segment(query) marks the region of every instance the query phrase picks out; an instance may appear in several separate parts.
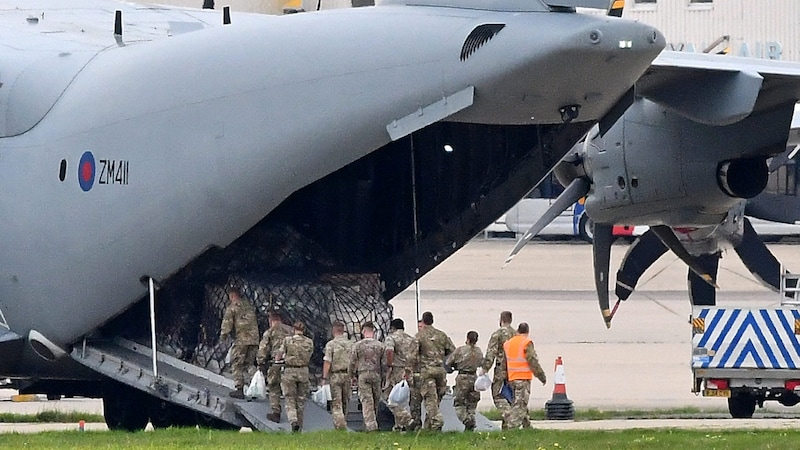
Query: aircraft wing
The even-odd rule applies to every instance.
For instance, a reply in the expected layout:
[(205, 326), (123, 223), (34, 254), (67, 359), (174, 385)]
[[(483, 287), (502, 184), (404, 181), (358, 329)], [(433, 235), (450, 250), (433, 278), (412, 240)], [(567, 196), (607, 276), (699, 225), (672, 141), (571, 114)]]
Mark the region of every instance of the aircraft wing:
[(682, 52), (663, 51), (637, 83), (636, 94), (655, 102), (689, 119), (708, 125), (730, 125), (748, 116), (800, 100), (800, 64), (790, 62)]

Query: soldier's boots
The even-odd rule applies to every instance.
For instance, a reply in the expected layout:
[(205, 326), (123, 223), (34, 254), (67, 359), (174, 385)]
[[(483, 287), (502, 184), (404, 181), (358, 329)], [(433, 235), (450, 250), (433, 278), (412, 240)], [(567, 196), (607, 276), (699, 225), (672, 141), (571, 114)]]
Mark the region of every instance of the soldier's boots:
[(473, 431), (475, 430), (476, 426), (475, 422), (470, 420), (465, 423), (465, 431)]
[(300, 432), (300, 425), (296, 422), (292, 422), (291, 424), (291, 428), (293, 433), (298, 432)]
[(267, 414), (267, 419), (273, 422), (278, 423), (280, 422), (280, 413), (278, 412), (274, 412)]
[(245, 398), (242, 386), (237, 389), (232, 391), (230, 391), (229, 396), (233, 398), (239, 399), (243, 399)]

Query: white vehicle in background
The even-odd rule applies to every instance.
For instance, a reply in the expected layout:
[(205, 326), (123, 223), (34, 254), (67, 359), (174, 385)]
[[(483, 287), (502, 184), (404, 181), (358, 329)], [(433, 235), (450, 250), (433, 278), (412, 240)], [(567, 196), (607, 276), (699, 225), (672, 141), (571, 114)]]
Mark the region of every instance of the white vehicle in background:
[[(485, 230), (485, 236), (512, 237), (524, 233), (547, 211), (563, 189), (554, 176), (550, 175), (536, 188)], [(557, 236), (566, 237), (577, 237), (591, 243), (593, 235), (592, 230), (593, 224), (591, 220), (584, 212), (583, 202), (580, 200), (563, 212), (540, 232), (537, 236), (553, 237)], [(750, 217), (750, 221), (758, 235), (767, 241), (780, 239), (784, 237), (796, 236), (800, 237), (800, 223), (791, 224), (776, 222)], [(647, 230), (647, 226), (636, 226), (619, 225), (614, 227), (614, 235), (619, 237), (634, 236), (639, 236)], [(791, 170), (795, 168), (794, 162), (785, 165)]]
[[(489, 232), (508, 231), (515, 234), (525, 233), (549, 208), (564, 188), (558, 182), (553, 175), (550, 175), (535, 189), (513, 207), (490, 228)], [(580, 200), (568, 208), (538, 234), (540, 236), (555, 236), (578, 237), (588, 242), (592, 242), (593, 232), (593, 225), (591, 220), (584, 212), (583, 201)], [(614, 236), (636, 236), (646, 231), (647, 227), (634, 227), (622, 225), (614, 227)], [(500, 224), (505, 225), (506, 230), (498, 230)]]

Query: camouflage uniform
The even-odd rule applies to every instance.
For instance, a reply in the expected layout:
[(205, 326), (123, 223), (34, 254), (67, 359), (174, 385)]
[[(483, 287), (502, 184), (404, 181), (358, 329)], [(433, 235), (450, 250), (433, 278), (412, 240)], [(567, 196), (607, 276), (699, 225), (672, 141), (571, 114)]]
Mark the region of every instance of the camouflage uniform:
[[(525, 428), (530, 428), (528, 405), (530, 398), (531, 380), (514, 380), (509, 382), (514, 394), (514, 403), (505, 417), (508, 429), (517, 429), (521, 426)], [(538, 361), (533, 342), (529, 342), (524, 348), (525, 358), (531, 371), (535, 377), (539, 379), (543, 384), (546, 383), (546, 376)]]
[(422, 425), (422, 416), (421, 412), (422, 406), (422, 396), (420, 391), (421, 381), (421, 377), (419, 373), (414, 373), (412, 377), (409, 380), (410, 392), (409, 403), (409, 407), (411, 419), (410, 429), (419, 429)]
[[(493, 379), (491, 389), (492, 397), (496, 408), (505, 416), (511, 408), (510, 404), (500, 392), (507, 377), (505, 362), (505, 353), (503, 347), (504, 343), (516, 335), (516, 331), (510, 326), (503, 326), (497, 330), (491, 335), (483, 364), (483, 369), (488, 373), (489, 369), (494, 365)], [(503, 425), (504, 429), (506, 424), (504, 419)]]
[(328, 374), (332, 400), (331, 409), (334, 425), (337, 430), (342, 430), (346, 429), (346, 420), (347, 404), (351, 391), (351, 378), (348, 373), (351, 352), (353, 344), (346, 336), (342, 335), (334, 338), (327, 343), (324, 350), (324, 361), (330, 362), (330, 368)]
[(412, 376), (412, 353), (414, 349), (415, 342), (413, 337), (408, 334), (403, 330), (396, 330), (385, 338), (386, 351), (393, 350), (393, 360), (391, 370), (387, 382), (387, 386), (384, 392), (383, 398), (387, 401), (387, 405), (395, 417), (395, 429), (412, 427), (413, 419), (410, 413), (403, 407), (399, 405), (388, 405), (388, 397), (393, 387), (398, 383), (405, 378), (410, 381)]
[(285, 338), (279, 352), (284, 355), (285, 365), (282, 376), (281, 385), (284, 396), (288, 421), (292, 424), (297, 424), (302, 430), (304, 409), (306, 398), (309, 392), (309, 371), (308, 366), (313, 350), (313, 340), (297, 332), (293, 336)]
[(422, 328), (417, 334), (416, 339), (418, 351), (417, 350), (420, 372), (420, 394), (425, 403), (426, 416), (424, 425), (425, 429), (441, 430), (443, 425), (443, 418), (439, 411), (439, 403), (446, 390), (446, 375), (443, 365), (446, 356), (456, 350), (452, 340), (443, 332), (429, 325)]
[(256, 312), (252, 303), (243, 297), (236, 301), (230, 301), (224, 312), (220, 334), (221, 339), (227, 335), (233, 335), (234, 343), (231, 352), (231, 362), (234, 382), (236, 389), (240, 389), (244, 386), (245, 377), (253, 366), (258, 348), (259, 334)]
[[(285, 338), (293, 335), (293, 330), (291, 326), (281, 323), (271, 327), (263, 333), (258, 349), (257, 357), (256, 358), (259, 366), (265, 365), (271, 361), (275, 361), (279, 356), (278, 351)], [(281, 411), (281, 371), (283, 367), (277, 364), (270, 364), (265, 375), (271, 410), (279, 418)]]
[(366, 431), (376, 431), (378, 427), (376, 418), (377, 408), (381, 396), (382, 374), (385, 364), (385, 345), (373, 338), (364, 338), (353, 345), (350, 358), (349, 371), (350, 376), (358, 378), (358, 390)]
[(465, 345), (458, 348), (447, 358), (446, 366), (455, 368), (459, 373), (456, 378), (454, 401), (454, 405), (457, 416), (464, 425), (466, 430), (473, 430), (476, 424), (475, 411), (480, 398), (480, 392), (475, 391), (474, 384), (477, 377), (476, 370), (483, 364), (483, 353), (476, 345)]

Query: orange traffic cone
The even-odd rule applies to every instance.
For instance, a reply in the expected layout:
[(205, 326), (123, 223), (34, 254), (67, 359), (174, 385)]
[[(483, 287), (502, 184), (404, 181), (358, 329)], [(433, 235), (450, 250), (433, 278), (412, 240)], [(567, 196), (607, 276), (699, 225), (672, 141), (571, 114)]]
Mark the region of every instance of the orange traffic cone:
[(561, 356), (558, 356), (555, 361), (554, 380), (554, 387), (552, 399), (546, 402), (545, 406), (546, 420), (570, 420), (574, 419), (574, 409), (573, 402), (568, 399), (566, 392), (566, 384), (564, 368)]

